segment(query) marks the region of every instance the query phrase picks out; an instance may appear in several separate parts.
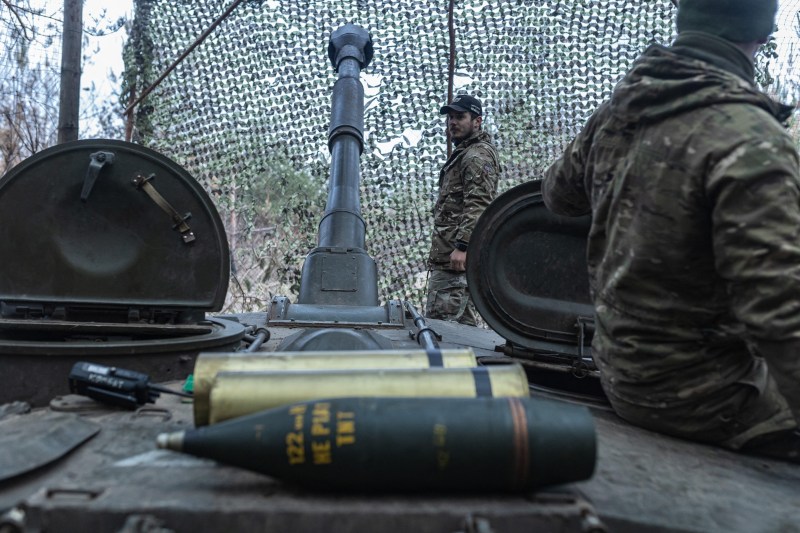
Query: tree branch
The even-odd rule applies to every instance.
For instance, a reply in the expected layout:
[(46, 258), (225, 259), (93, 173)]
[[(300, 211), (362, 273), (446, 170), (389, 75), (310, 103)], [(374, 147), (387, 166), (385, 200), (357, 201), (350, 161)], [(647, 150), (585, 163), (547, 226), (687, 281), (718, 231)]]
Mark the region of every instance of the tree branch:
[(23, 33), (24, 38), (31, 40), (34, 38), (31, 36), (29, 37), (27, 33), (28, 28), (26, 26), (24, 22), (16, 10), (18, 7), (11, 4), (9, 0), (0, 0), (9, 10), (12, 14), (18, 21)]

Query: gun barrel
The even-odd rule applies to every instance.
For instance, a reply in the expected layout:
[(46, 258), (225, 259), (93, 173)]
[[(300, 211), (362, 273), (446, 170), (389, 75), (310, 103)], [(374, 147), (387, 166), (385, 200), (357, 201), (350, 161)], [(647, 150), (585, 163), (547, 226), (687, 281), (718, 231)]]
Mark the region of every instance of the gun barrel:
[(329, 46), (329, 57), (338, 74), (338, 78), (333, 88), (330, 125), (328, 135), (328, 145), (331, 153), (330, 186), (326, 210), (319, 226), (319, 247), (364, 248), (366, 227), (360, 210), (360, 156), (363, 151), (364, 107), (364, 91), (360, 81), (360, 70), (367, 66), (372, 56), (372, 45), (370, 36), (364, 29), (352, 24), (348, 24), (333, 32)]
[(371, 36), (364, 28), (351, 24), (347, 24), (332, 33), (327, 53), (338, 76), (333, 88), (331, 115), (328, 142), (331, 158), (328, 198), (325, 213), (320, 221), (317, 246), (308, 256), (303, 268), (298, 304), (368, 306), (378, 306), (377, 266), (365, 249), (366, 225), (361, 215), (360, 196), (360, 157), (364, 147), (364, 91), (360, 81), (360, 70), (368, 65), (373, 55)]

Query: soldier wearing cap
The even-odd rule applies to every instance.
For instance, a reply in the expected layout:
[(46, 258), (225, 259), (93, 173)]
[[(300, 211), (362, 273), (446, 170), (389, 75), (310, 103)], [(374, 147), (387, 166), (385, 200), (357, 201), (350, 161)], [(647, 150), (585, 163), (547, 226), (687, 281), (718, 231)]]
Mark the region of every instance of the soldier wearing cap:
[(471, 234), (480, 215), (495, 197), (500, 169), (497, 153), (489, 134), (481, 129), (483, 117), (481, 102), (477, 98), (467, 95), (457, 95), (451, 103), (440, 108), (440, 113), (447, 116), (447, 129), (456, 147), (441, 170), (439, 180), (439, 195), (433, 210), (434, 222), (429, 260), (428, 290), (425, 313), (430, 318), (456, 321), (473, 326), (477, 324), (477, 314), (467, 292), (466, 261)]
[(615, 411), (625, 420), (653, 430), (751, 453), (800, 462), (800, 237), (800, 163), (794, 143), (782, 125), (792, 110), (766, 97), (754, 84), (754, 55), (774, 29), (777, 0), (681, 0), (677, 16), (678, 37), (670, 47), (655, 45), (646, 50), (564, 153), (548, 170), (541, 189), (548, 209), (563, 215), (592, 214), (587, 253), (596, 320), (592, 354), (601, 372), (602, 385)]

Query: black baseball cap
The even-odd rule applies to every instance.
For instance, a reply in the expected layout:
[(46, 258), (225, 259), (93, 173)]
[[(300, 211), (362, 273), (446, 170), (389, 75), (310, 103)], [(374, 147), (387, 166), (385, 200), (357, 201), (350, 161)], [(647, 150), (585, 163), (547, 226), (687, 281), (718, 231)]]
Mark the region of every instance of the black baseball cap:
[(469, 95), (462, 94), (455, 97), (449, 105), (443, 106), (440, 110), (440, 114), (444, 115), (452, 111), (457, 112), (471, 112), (479, 116), (482, 116), (482, 106), (480, 100)]

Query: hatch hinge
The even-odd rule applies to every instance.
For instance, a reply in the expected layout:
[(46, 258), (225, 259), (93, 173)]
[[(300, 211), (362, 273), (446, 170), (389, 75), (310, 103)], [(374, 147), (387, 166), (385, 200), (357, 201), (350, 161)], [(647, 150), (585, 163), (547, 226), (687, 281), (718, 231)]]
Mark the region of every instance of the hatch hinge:
[(4, 302), (0, 301), (0, 317), (4, 318), (29, 319), (39, 319), (44, 317), (45, 313), (44, 305), (39, 304), (33, 304), (27, 303), (22, 305), (18, 304)]
[(587, 339), (594, 335), (595, 327), (595, 322), (593, 317), (578, 316), (576, 325), (578, 329), (578, 354), (581, 359), (584, 357), (584, 345)]
[(0, 301), (0, 319), (16, 320), (45, 321), (51, 320), (60, 321), (127, 324), (146, 323), (152, 324), (177, 325), (197, 324), (205, 319), (205, 313), (199, 310), (149, 307), (141, 307), (74, 305), (68, 306), (50, 303), (19, 303), (11, 301)]

